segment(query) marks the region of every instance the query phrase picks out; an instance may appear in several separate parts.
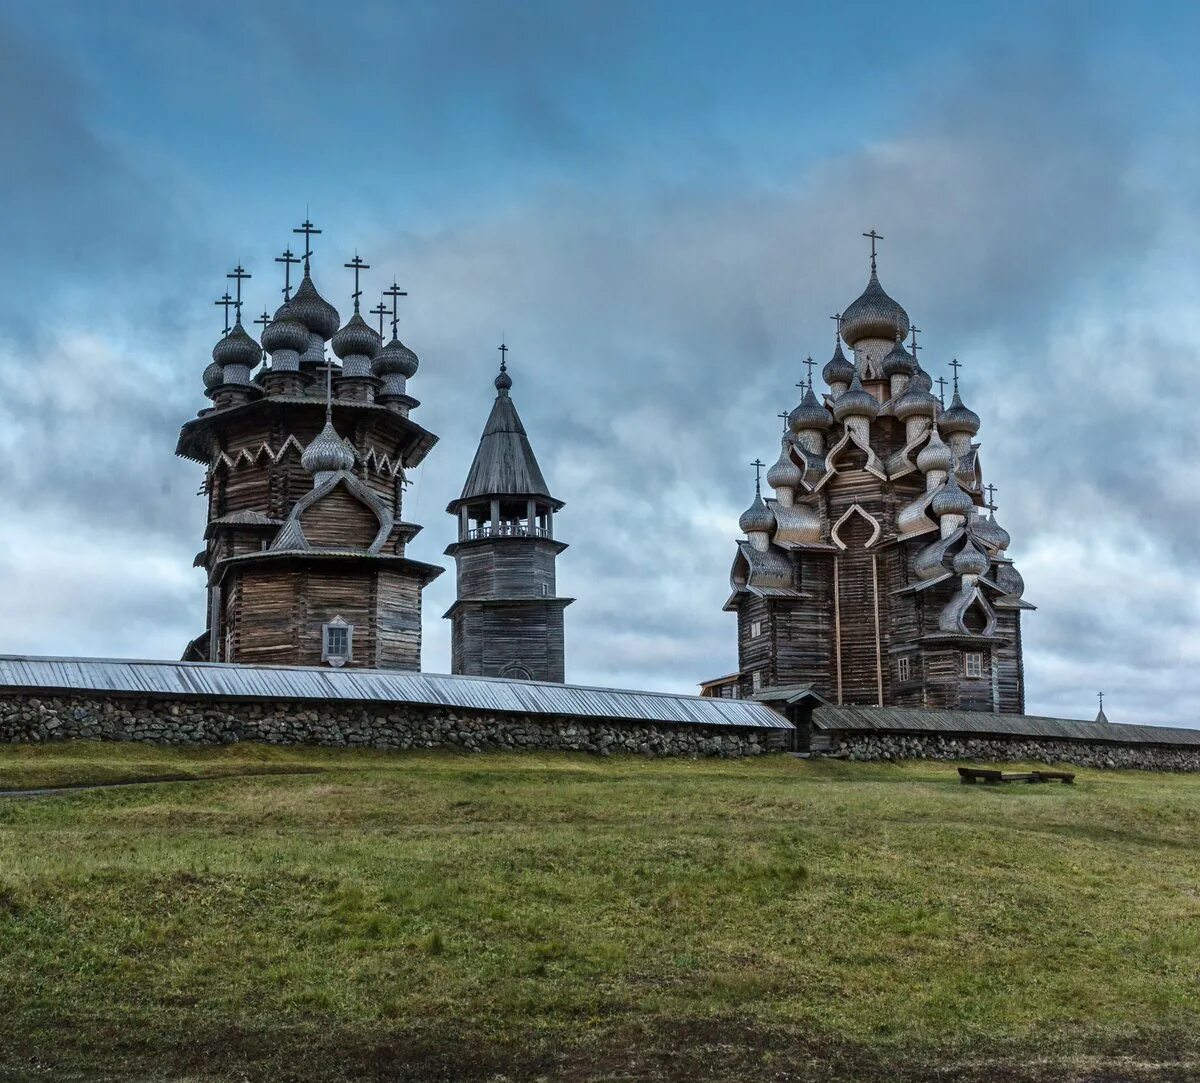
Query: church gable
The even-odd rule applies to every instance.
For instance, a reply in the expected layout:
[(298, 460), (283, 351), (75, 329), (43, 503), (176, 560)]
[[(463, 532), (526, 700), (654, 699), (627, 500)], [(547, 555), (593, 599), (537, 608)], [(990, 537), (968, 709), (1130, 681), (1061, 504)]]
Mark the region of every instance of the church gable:
[(300, 523), (310, 546), (316, 549), (369, 549), (379, 532), (381, 526), (378, 516), (344, 485), (337, 485), (322, 498), (316, 501), (299, 515)]

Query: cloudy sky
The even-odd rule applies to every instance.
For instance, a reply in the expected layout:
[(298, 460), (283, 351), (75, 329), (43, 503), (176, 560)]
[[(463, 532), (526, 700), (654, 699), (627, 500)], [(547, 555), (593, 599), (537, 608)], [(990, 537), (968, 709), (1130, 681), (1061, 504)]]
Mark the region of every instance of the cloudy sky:
[[(250, 269), (249, 308), (279, 303), (278, 255), (308, 208), (322, 228), (313, 269), (319, 288), (345, 312), (351, 281), (340, 265), (357, 249), (372, 265), (369, 291), (395, 276), (407, 291), (401, 335), (420, 355), (418, 419), (442, 438), (411, 484), (405, 516), (426, 526), (409, 553), (439, 564), (454, 527), (442, 509), (460, 486), (490, 404), (500, 335), (507, 335), (517, 403), (555, 494), (564, 500), (560, 588), (567, 595), (569, 680), (685, 691), (736, 666), (732, 616), (722, 613), (738, 515), (753, 492), (749, 460), (777, 452), (777, 412), (792, 406), (806, 353), (823, 363), (833, 346), (829, 316), (859, 294), (868, 272), (862, 230), (880, 230), (882, 282), (926, 331), (924, 364), (937, 376), (953, 355), (963, 360), (964, 399), (983, 416), (982, 456), (1036, 611), (1025, 619), (1029, 711), (1087, 717), (1102, 687), (1113, 720), (1200, 723), (1199, 478), (1194, 465), (1200, 326), (1200, 94), (1195, 55), (1200, 13), (1194, 4), (1003, 4), (563, 2), (141, 4), (0, 1), (0, 280), (0, 652), (173, 658), (204, 627), (203, 577), (190, 566), (204, 527), (199, 468), (172, 456), (178, 427), (203, 405), (200, 376), (222, 324), (213, 302), (236, 260)], [(426, 592), (425, 668), (448, 670), (449, 573)]]

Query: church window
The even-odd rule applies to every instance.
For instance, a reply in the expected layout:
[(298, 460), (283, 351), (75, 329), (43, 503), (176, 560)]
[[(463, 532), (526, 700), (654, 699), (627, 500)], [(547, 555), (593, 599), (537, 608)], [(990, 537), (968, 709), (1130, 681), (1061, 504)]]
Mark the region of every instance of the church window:
[(751, 621), (750, 628), (750, 634), (751, 638), (756, 638), (762, 635), (763, 628), (761, 619), (756, 619)]
[(752, 691), (757, 692), (762, 688), (762, 675), (761, 671), (756, 670), (752, 672), (751, 677)]
[(983, 654), (975, 652), (969, 652), (964, 655), (964, 668), (965, 676), (969, 678), (983, 678)]
[(341, 666), (352, 659), (352, 641), (353, 627), (338, 616), (323, 626), (322, 641), (322, 660), (334, 666)]
[(912, 673), (911, 659), (908, 657), (900, 657), (897, 661), (897, 674), (900, 681), (907, 681), (911, 679)]

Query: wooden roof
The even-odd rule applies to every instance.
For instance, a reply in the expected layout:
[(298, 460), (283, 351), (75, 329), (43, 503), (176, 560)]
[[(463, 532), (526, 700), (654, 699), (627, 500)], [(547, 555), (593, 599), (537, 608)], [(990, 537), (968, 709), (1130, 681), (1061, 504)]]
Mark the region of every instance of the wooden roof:
[(453, 512), (460, 503), (479, 498), (506, 495), (545, 498), (561, 506), (551, 495), (515, 406), (507, 392), (502, 391), (496, 398), (482, 435), (460, 497), (447, 509)]

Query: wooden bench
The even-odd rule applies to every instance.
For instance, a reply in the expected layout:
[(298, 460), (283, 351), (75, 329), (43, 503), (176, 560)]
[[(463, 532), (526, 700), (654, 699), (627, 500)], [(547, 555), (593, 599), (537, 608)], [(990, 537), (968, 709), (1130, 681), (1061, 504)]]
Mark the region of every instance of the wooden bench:
[(1067, 784), (1074, 784), (1075, 773), (1059, 771), (1037, 770), (1026, 773), (1013, 773), (1005, 774), (999, 770), (967, 767), (958, 767), (961, 784), (974, 784), (980, 782), (992, 784), (1016, 782), (1039, 783), (1057, 781)]

